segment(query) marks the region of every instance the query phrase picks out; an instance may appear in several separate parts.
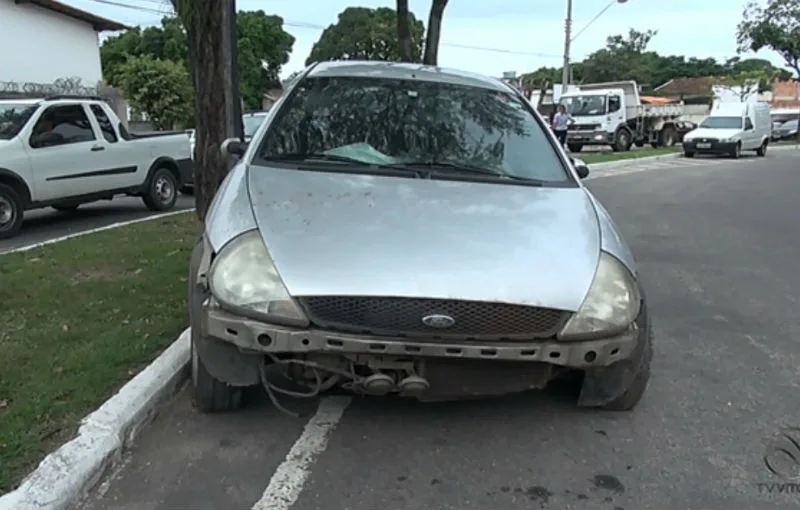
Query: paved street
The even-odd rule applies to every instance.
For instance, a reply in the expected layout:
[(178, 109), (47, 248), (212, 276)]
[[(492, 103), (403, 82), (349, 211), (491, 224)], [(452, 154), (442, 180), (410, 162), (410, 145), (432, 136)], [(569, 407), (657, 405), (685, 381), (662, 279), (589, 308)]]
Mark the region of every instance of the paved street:
[(656, 331), (656, 352), (652, 383), (640, 407), (629, 415), (577, 410), (568, 396), (558, 391), (476, 402), (429, 405), (388, 399), (353, 399), (343, 396), (287, 404), (305, 413), (297, 419), (274, 410), (263, 395), (254, 395), (243, 412), (217, 416), (197, 415), (184, 393), (142, 434), (120, 473), (105, 484), (100, 496), (85, 510), (267, 510), (559, 509), (592, 510), (738, 510), (799, 508), (800, 494), (769, 494), (764, 483), (780, 481), (768, 473), (763, 462), (766, 441), (784, 425), (800, 426), (800, 286), (797, 188), (800, 184), (800, 155), (774, 151), (765, 158), (674, 160), (665, 166), (652, 163), (627, 172), (598, 172), (587, 184), (611, 212), (636, 254), (647, 290)]
[[(6, 240), (0, 240), (0, 253), (39, 242), (101, 227), (115, 223), (148, 216), (156, 214), (146, 209), (140, 198), (125, 197), (109, 201), (102, 201), (84, 205), (73, 213), (62, 213), (51, 208), (29, 211), (25, 214), (25, 220), (20, 235), (14, 238)], [(180, 194), (175, 210), (194, 208), (194, 197)]]

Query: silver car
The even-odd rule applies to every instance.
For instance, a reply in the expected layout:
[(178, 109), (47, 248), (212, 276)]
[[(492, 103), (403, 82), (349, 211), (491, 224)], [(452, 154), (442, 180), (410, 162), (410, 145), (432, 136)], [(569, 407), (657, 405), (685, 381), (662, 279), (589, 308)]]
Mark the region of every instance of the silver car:
[(652, 353), (652, 328), (633, 256), (605, 209), (579, 181), (589, 174), (584, 162), (569, 159), (541, 118), (519, 92), (498, 80), (462, 72), (410, 64), (348, 61), (310, 65), (275, 105), (248, 144), (228, 139), (222, 149), (238, 160), (216, 195), (205, 220), (205, 230), (192, 255), (189, 292), (192, 338), (192, 383), (196, 407), (208, 412), (236, 409), (246, 388), (263, 384), (276, 406), (278, 394), (311, 397), (334, 388), (370, 395), (398, 394), (428, 401), (496, 395), (542, 388), (561, 377), (574, 383), (580, 406), (629, 411), (639, 402), (648, 383)]

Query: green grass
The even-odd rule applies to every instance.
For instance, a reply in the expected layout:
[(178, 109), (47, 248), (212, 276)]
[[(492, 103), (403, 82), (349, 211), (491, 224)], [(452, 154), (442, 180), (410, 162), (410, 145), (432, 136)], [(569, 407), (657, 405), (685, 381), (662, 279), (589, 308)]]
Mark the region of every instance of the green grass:
[(169, 345), (188, 323), (186, 303), (188, 259), (201, 228), (193, 212), (85, 236), (25, 252), (0, 256), (0, 279), (3, 296), (0, 302), (0, 475), (0, 494), (10, 491), (44, 456), (74, 435), (80, 420), (98, 406)]
[(608, 162), (629, 159), (635, 159), (675, 153), (680, 152), (680, 147), (676, 146), (675, 147), (653, 148), (645, 148), (632, 150), (624, 152), (614, 152), (610, 151), (598, 153), (599, 152), (575, 153), (571, 155), (574, 157), (582, 160), (587, 164)]

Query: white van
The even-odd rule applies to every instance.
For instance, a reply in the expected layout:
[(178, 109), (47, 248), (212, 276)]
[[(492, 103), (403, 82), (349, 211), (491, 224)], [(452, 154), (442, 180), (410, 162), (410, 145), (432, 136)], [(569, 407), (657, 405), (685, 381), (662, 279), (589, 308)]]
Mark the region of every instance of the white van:
[(683, 149), (685, 157), (694, 157), (695, 153), (706, 154), (728, 155), (734, 158), (740, 157), (742, 151), (755, 151), (758, 156), (765, 156), (772, 132), (772, 122), (769, 104), (758, 101), (758, 103), (717, 103), (708, 117), (700, 123), (698, 127), (685, 135), (683, 139)]

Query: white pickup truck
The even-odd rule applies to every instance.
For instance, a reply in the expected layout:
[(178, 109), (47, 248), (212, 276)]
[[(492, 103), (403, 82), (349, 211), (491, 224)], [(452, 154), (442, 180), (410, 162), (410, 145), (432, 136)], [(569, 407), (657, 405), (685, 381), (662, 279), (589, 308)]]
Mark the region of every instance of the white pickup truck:
[(0, 99), (0, 239), (14, 237), (21, 228), (24, 211), (49, 206), (62, 211), (72, 211), (82, 204), (100, 200), (110, 200), (118, 195), (139, 196), (150, 210), (163, 211), (173, 208), (180, 189), (193, 182), (193, 167), (187, 135), (183, 132), (160, 132), (134, 135), (128, 132), (108, 104), (99, 98), (68, 96), (55, 96), (42, 99)]

